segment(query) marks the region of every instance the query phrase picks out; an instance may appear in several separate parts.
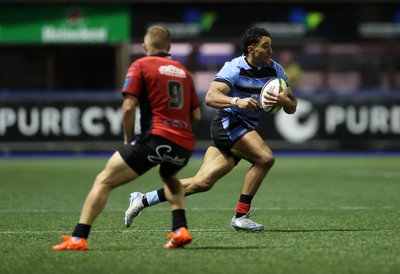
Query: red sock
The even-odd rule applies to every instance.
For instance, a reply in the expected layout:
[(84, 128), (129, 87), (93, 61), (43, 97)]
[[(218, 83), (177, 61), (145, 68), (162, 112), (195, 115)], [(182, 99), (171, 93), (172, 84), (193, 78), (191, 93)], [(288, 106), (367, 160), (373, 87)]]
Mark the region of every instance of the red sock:
[(242, 202), (238, 202), (236, 208), (236, 212), (235, 216), (236, 218), (240, 218), (240, 217), (245, 215), (249, 212), (250, 208), (250, 204), (247, 204)]

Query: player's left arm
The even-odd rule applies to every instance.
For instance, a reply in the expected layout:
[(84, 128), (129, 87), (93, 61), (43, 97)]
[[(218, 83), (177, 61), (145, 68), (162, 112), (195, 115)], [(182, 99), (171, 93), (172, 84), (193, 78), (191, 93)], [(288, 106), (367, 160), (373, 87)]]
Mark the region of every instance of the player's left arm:
[(287, 92), (283, 92), (282, 86), (281, 88), (280, 86), (280, 90), (279, 94), (278, 94), (267, 92), (269, 96), (275, 97), (273, 101), (278, 105), (281, 105), (286, 113), (288, 114), (292, 114), (296, 112), (297, 104), (297, 100), (293, 94), (292, 90), (288, 83), (289, 80), (282, 66), (278, 65), (277, 67), (277, 71), (278, 77), (279, 77), (283, 78), (287, 85)]
[(291, 114), (295, 113), (297, 106), (297, 100), (294, 96), (291, 88), (289, 86), (287, 89), (287, 93), (283, 91), (282, 87), (280, 87), (281, 90), (279, 94), (276, 93), (272, 91), (267, 91), (267, 95), (268, 103), (272, 105), (277, 105), (282, 106), (285, 112), (289, 114)]
[(288, 90), (288, 92), (287, 93), (283, 92), (280, 92), (278, 101), (281, 101), (281, 104), (285, 112), (289, 114), (292, 114), (296, 112), (297, 104), (297, 100), (294, 96), (292, 90), (289, 85)]

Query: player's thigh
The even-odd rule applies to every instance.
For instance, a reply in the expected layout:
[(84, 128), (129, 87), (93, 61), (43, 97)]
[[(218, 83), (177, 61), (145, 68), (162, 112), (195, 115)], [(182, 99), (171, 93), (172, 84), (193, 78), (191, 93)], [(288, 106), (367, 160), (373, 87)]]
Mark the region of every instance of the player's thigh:
[(260, 159), (271, 158), (274, 156), (271, 150), (261, 137), (255, 130), (249, 132), (243, 136), (238, 140), (237, 140), (232, 149), (233, 154), (239, 157), (247, 160), (251, 162), (259, 161)]
[(99, 174), (97, 178), (99, 182), (107, 185), (113, 188), (122, 185), (131, 181), (140, 176), (128, 166), (119, 153), (115, 152), (110, 158), (107, 163), (103, 171)]

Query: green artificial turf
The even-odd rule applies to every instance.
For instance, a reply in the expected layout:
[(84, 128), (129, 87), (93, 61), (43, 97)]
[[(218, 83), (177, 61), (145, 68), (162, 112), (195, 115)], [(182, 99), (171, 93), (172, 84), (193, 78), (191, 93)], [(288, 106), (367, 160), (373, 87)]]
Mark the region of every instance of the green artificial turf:
[[(211, 191), (186, 197), (187, 218), (193, 241), (186, 248), (174, 250), (163, 250), (171, 224), (171, 214), (166, 203), (146, 209), (134, 222), (130, 230), (124, 227), (123, 220), (130, 192), (137, 191), (144, 192), (162, 187), (156, 169), (152, 170), (137, 180), (114, 190), (110, 196), (106, 207), (95, 223), (88, 240), (90, 249), (86, 251), (52, 251), (51, 246), (60, 243), (60, 235), (70, 235), (79, 218), (81, 207), (95, 177), (105, 164), (106, 158), (36, 159), (0, 159), (0, 273), (143, 273), (228, 274), (285, 273), (291, 274), (334, 273), (369, 273), (373, 274), (400, 273), (400, 157), (282, 157), (278, 156), (275, 165), (259, 190), (253, 201), (252, 219), (265, 225), (265, 231), (258, 233), (233, 232), (229, 225), (241, 190), (243, 177), (250, 164), (243, 161), (229, 174), (218, 182)], [(180, 177), (194, 175), (202, 160), (194, 158), (187, 167), (180, 173)]]

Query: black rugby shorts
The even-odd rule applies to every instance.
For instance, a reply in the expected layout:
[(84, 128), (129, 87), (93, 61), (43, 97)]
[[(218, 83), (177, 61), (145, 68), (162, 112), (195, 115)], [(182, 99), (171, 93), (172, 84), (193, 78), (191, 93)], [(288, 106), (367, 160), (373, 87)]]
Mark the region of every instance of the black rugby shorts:
[(132, 143), (122, 146), (118, 151), (124, 160), (137, 174), (142, 175), (150, 169), (157, 165), (160, 165), (159, 174), (165, 178), (169, 178), (177, 173), (185, 166), (186, 166), (191, 156), (193, 151), (182, 147), (171, 141), (160, 136), (150, 135), (143, 139), (138, 138)]

